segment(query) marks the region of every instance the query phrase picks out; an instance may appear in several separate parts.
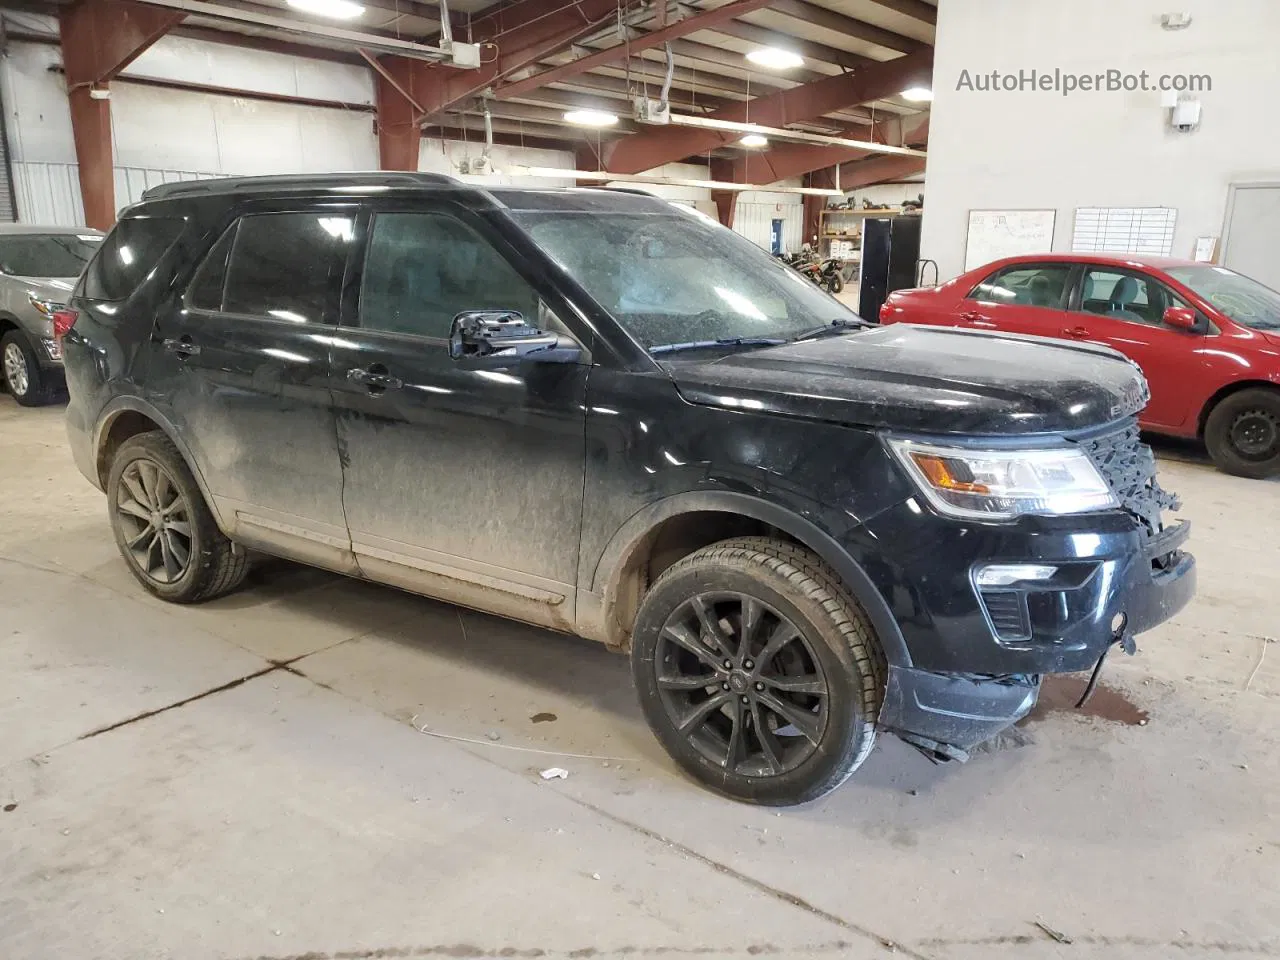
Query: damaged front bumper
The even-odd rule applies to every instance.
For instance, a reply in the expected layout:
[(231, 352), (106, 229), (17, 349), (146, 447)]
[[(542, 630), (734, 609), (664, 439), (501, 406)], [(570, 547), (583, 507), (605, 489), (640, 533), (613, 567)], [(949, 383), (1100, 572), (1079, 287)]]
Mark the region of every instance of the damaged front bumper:
[[(1004, 598), (1003, 615), (994, 617), (986, 608), (984, 636), (951, 637), (957, 648), (987, 651), (980, 659), (983, 668), (995, 667), (1003, 672), (974, 673), (932, 669), (920, 664), (890, 666), (879, 726), (898, 735), (938, 759), (965, 759), (968, 751), (1024, 717), (1035, 705), (1043, 675), (1093, 669), (1114, 643), (1132, 650), (1132, 637), (1169, 619), (1189, 603), (1196, 589), (1196, 559), (1181, 549), (1189, 533), (1188, 525), (1180, 522), (1151, 537), (1113, 535), (1107, 549), (1092, 556), (1085, 574), (1070, 581), (1028, 585)], [(1079, 556), (1061, 560), (1041, 555), (1035, 561), (1065, 568), (1079, 564)], [(985, 609), (988, 598), (975, 588), (977, 604)]]

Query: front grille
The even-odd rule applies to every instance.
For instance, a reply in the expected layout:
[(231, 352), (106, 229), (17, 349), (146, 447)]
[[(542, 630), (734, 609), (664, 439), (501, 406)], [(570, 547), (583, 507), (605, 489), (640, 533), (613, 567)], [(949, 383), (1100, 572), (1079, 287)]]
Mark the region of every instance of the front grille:
[(1156, 478), (1155, 459), (1152, 449), (1141, 442), (1136, 420), (1131, 420), (1119, 429), (1097, 436), (1077, 441), (1097, 467), (1125, 510), (1139, 520), (1149, 536), (1159, 533), (1163, 528), (1161, 516), (1163, 511), (1176, 509), (1181, 505), (1178, 497), (1160, 487)]
[(1005, 640), (1017, 640), (1029, 638), (1030, 634), (1026, 605), (1022, 594), (1017, 591), (983, 590), (980, 595), (997, 636)]

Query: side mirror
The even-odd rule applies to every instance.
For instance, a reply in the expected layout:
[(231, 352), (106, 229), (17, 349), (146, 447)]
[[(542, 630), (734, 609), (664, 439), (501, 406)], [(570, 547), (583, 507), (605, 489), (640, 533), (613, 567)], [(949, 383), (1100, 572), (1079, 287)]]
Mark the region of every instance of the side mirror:
[(1164, 311), (1162, 318), (1164, 324), (1175, 328), (1187, 330), (1194, 330), (1197, 325), (1196, 313), (1192, 308), (1171, 306)]
[(543, 331), (526, 323), (522, 314), (515, 311), (469, 311), (457, 314), (452, 322), (449, 345), (451, 359), (472, 368), (483, 369), (505, 368), (527, 361), (550, 363), (577, 363), (581, 357), (581, 349), (577, 343), (566, 337)]

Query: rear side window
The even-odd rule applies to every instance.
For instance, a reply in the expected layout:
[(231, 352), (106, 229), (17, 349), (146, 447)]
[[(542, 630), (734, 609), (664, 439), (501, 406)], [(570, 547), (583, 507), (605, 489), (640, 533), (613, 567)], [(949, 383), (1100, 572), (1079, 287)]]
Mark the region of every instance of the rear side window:
[(121, 301), (131, 297), (183, 231), (184, 221), (176, 218), (136, 217), (119, 221), (103, 243), (96, 257), (90, 262), (84, 277), (83, 296), (92, 300)]
[(1069, 264), (1022, 264), (1007, 267), (990, 276), (971, 291), (967, 299), (999, 304), (1061, 308), (1071, 269)]
[(222, 308), (225, 312), (261, 316), (295, 322), (323, 322), (336, 314), (336, 293), (353, 233), (353, 218), (324, 212), (247, 215), (240, 220), (227, 264)]

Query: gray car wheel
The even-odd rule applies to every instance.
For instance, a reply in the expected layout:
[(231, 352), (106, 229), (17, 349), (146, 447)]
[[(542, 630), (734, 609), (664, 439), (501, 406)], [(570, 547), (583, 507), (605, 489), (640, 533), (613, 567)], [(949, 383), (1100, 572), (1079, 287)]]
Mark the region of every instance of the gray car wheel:
[(54, 399), (54, 391), (25, 334), (18, 330), (9, 330), (0, 341), (0, 361), (5, 387), (17, 403), (24, 406), (37, 406), (46, 404)]

